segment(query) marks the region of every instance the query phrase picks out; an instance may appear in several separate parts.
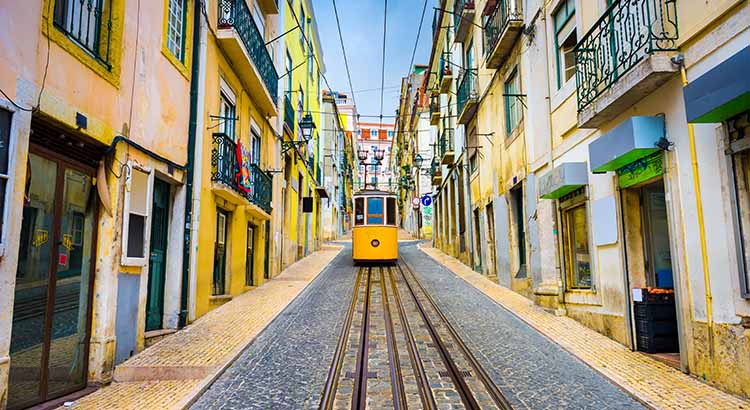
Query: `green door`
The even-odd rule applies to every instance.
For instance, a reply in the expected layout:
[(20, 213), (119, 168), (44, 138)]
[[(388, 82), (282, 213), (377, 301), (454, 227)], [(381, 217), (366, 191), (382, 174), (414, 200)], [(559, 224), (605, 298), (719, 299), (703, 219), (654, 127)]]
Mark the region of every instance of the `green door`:
[(164, 300), (166, 260), (166, 251), (168, 239), (168, 229), (170, 185), (158, 179), (154, 180), (150, 250), (150, 262), (146, 311), (146, 331), (161, 329), (164, 310)]

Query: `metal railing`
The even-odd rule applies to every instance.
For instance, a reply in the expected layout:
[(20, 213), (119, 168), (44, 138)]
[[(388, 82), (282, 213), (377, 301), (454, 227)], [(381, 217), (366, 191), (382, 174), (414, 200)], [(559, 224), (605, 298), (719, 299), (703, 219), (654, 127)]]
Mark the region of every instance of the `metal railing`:
[(503, 32), (511, 21), (521, 21), (523, 17), (519, 9), (513, 10), (511, 6), (515, 0), (498, 0), (493, 11), (485, 24), (484, 35), (484, 51), (486, 55), (491, 54), (495, 46), (501, 37)]
[(294, 133), (295, 127), (295, 111), (290, 98), (287, 94), (284, 98), (284, 122), (291, 132)]
[(464, 70), (460, 79), (457, 95), (457, 110), (459, 117), (467, 103), (470, 99), (476, 98), (476, 91), (477, 89), (476, 84), (477, 74), (471, 69)]
[(453, 144), (454, 146), (454, 130), (451, 128), (447, 128), (442, 131), (440, 136), (439, 143), (439, 155), (441, 158), (448, 152), (452, 152), (454, 149)]
[(55, 27), (64, 33), (72, 40), (87, 51), (98, 61), (105, 65), (111, 71), (110, 56), (110, 51), (112, 27), (112, 6), (110, 0), (101, 0), (97, 1), (87, 0), (68, 0), (54, 2), (53, 22)]
[(679, 37), (677, 21), (676, 0), (616, 0), (583, 37), (574, 49), (577, 86), (578, 110), (582, 110), (590, 104), (640, 61), (656, 51), (672, 51), (676, 49), (676, 41)]
[(213, 145), (211, 159), (211, 180), (225, 184), (253, 203), (269, 213), (271, 212), (272, 187), (272, 177), (260, 169), (257, 164), (249, 164), (249, 187), (240, 187), (239, 178), (240, 169), (237, 156), (237, 143), (224, 133), (213, 133)]
[[(454, 33), (458, 32), (459, 25), (460, 25), (464, 19), (462, 14), (464, 9), (474, 9), (475, 5), (473, 0), (455, 0), (454, 5), (453, 11), (454, 23)], [(470, 24), (470, 21), (467, 20), (462, 23), (466, 23)]]
[(218, 24), (218, 28), (226, 28), (233, 27), (238, 33), (246, 49), (254, 63), (275, 105), (277, 101), (278, 83), (278, 76), (271, 58), (266, 47), (263, 34), (258, 29), (245, 1), (246, 0), (218, 0), (219, 11)]

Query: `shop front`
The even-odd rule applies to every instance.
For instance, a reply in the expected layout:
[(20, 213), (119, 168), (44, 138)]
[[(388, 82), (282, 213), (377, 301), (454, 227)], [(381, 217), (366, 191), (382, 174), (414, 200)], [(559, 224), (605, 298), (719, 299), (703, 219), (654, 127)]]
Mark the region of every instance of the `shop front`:
[(94, 257), (98, 222), (98, 201), (95, 184), (95, 166), (103, 154), (103, 147), (49, 121), (36, 118), (32, 121), (16, 281), (10, 354), (11, 360), (8, 403), (10, 409), (21, 408), (62, 396), (85, 387), (87, 380), (88, 350), (91, 325), (91, 306), (95, 267)]

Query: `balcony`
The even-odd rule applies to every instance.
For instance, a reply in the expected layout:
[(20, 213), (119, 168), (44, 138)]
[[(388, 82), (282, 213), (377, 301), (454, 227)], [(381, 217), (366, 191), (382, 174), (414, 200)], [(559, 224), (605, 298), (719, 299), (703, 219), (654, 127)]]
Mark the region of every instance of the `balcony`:
[(442, 170), (440, 164), (436, 161), (434, 161), (431, 165), (430, 171), (431, 179), (431, 184), (434, 186), (438, 186), (441, 184), (442, 178)]
[[(486, 67), (493, 69), (500, 68), (511, 51), (523, 27), (523, 22), (522, 13), (518, 5), (517, 0), (496, 0), (493, 2), (488, 2), (488, 7), (489, 17), (485, 25), (484, 38), (484, 48), (486, 55)], [(494, 8), (489, 7), (490, 3), (494, 3)]]
[(243, 84), (254, 98), (260, 111), (268, 116), (277, 116), (277, 106), (278, 76), (271, 58), (266, 47), (264, 37), (257, 27), (244, 0), (218, 0), (219, 9), (217, 37), (220, 47), (224, 50)]
[(455, 0), (453, 11), (454, 21), (454, 29), (455, 35), (454, 42), (463, 43), (466, 39), (471, 28), (475, 17), (475, 5), (473, 0)]
[(430, 113), (430, 125), (438, 125), (440, 120), (440, 107), (439, 96), (437, 97), (431, 97), (430, 106), (429, 105)]
[(290, 135), (294, 135), (295, 125), (295, 111), (290, 98), (288, 94), (284, 98), (284, 124), (287, 131)]
[(213, 181), (215, 194), (232, 203), (239, 205), (246, 201), (258, 207), (267, 214), (271, 214), (272, 177), (260, 169), (257, 164), (249, 163), (244, 166), (247, 177), (243, 179), (237, 156), (237, 143), (224, 133), (214, 133), (211, 160), (211, 180)]
[(451, 64), (450, 59), (450, 53), (443, 53), (440, 58), (439, 70), (440, 84), (440, 90), (441, 94), (445, 94), (449, 93), (453, 79)]
[(575, 55), (578, 107), (578, 123), (580, 128), (597, 128), (609, 121), (668, 81), (679, 69), (670, 60), (676, 53), (676, 43), (678, 36), (676, 4), (675, 0), (617, 0), (610, 6), (576, 46)]
[(465, 125), (473, 118), (476, 112), (478, 99), (477, 94), (477, 75), (473, 70), (469, 69), (464, 71), (459, 82), (459, 86), (457, 96), (457, 109), (459, 114), (458, 118), (458, 122)]
[(441, 158), (440, 163), (442, 165), (452, 165), (455, 159), (454, 144), (454, 129), (444, 129), (441, 134), (439, 140), (439, 157)]

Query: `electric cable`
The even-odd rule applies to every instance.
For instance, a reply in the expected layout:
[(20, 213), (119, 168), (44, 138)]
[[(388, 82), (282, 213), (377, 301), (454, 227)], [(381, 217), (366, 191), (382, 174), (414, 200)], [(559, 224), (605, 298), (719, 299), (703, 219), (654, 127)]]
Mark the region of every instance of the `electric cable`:
[(382, 128), (382, 121), (384, 98), (384, 92), (383, 92), (385, 77), (384, 79), (385, 73), (386, 45), (387, 33), (387, 14), (388, 0), (384, 0), (384, 8), (383, 31), (382, 59), (381, 78), (381, 89), (380, 106), (381, 126)]
[(336, 20), (340, 43), (342, 51), (348, 81), (352, 98), (353, 105), (356, 106), (356, 100), (353, 85), (351, 78), (349, 65), (345, 47), (342, 34), (339, 16), (336, 3), (336, 0), (332, 0), (333, 7)]

